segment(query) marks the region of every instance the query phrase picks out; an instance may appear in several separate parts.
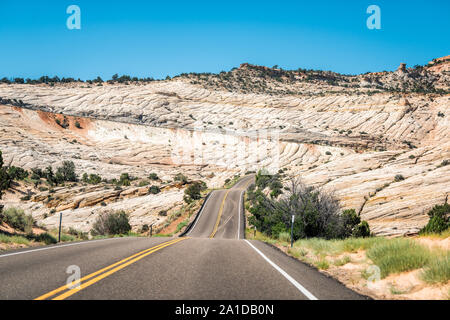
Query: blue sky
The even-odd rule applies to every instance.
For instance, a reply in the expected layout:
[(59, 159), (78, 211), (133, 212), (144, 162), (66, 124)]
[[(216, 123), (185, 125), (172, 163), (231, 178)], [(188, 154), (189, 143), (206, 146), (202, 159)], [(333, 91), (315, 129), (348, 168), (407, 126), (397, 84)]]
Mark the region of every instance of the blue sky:
[[(150, 76), (159, 78), (184, 72), (218, 72), (231, 69), (244, 62), (269, 66), (278, 65), (287, 69), (308, 68), (328, 70), (351, 74), (395, 69), (401, 61), (410, 65), (423, 64), (434, 58), (450, 54), (450, 0), (409, 1), (403, 0), (381, 1), (377, 0), (313, 1), (249, 1), (221, 0), (197, 1), (140, 1), (136, 0), (116, 1), (71, 0), (41, 1), (0, 0), (0, 77), (38, 77), (42, 75), (91, 79), (97, 76), (108, 79), (115, 73), (144, 77)], [(367, 6), (377, 4), (381, 10), (381, 30), (369, 30), (366, 26)], [(74, 3), (81, 8), (81, 30), (68, 30), (66, 8)]]

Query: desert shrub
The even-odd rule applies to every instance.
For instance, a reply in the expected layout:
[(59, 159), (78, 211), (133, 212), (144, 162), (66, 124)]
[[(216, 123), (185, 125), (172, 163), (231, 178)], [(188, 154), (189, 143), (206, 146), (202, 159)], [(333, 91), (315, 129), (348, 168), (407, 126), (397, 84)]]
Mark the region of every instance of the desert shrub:
[(77, 182), (78, 180), (77, 176), (75, 172), (75, 166), (73, 162), (71, 161), (64, 161), (61, 167), (57, 168), (55, 179), (57, 183), (70, 182)]
[(152, 194), (157, 194), (161, 192), (161, 190), (158, 186), (152, 185), (149, 189), (149, 193)]
[(141, 229), (141, 233), (143, 233), (148, 232), (150, 228), (149, 228), (148, 224), (144, 224)]
[(93, 228), (91, 229), (91, 233), (93, 236), (102, 235), (107, 235), (124, 234), (128, 233), (131, 229), (129, 222), (129, 218), (127, 214), (123, 211), (118, 211), (116, 212), (104, 212), (99, 215), (93, 225)]
[(10, 179), (15, 180), (23, 180), (28, 177), (29, 174), (28, 171), (27, 171), (22, 168), (13, 166), (9, 166), (11, 167), (8, 167), (8, 172)]
[(35, 241), (39, 242), (43, 242), (48, 245), (57, 243), (57, 239), (50, 234), (48, 233), (43, 233), (39, 235), (36, 235), (34, 238)]
[(8, 168), (3, 166), (4, 162), (3, 163), (2, 153), (0, 150), (0, 200), (3, 194), (3, 191), (9, 189), (10, 185), (11, 187), (12, 180), (8, 172)]
[(155, 173), (150, 173), (149, 177), (147, 177), (151, 180), (159, 180), (159, 178), (157, 174)]
[(84, 173), (82, 177), (82, 181), (86, 183), (93, 184), (98, 184), (102, 182), (102, 177), (96, 174), (90, 174)]
[(397, 183), (398, 182), (404, 180), (406, 179), (402, 176), (404, 175), (398, 174), (397, 174), (394, 179)]
[(279, 238), (280, 234), (288, 232), (288, 229), (284, 223), (280, 221), (281, 222), (279, 222), (271, 227), (271, 235), (275, 238)]
[(333, 154), (329, 151), (325, 151), (327, 152), (325, 154), (330, 156)]
[(162, 210), (160, 211), (159, 211), (158, 215), (161, 216), (167, 216), (167, 211), (166, 210)]
[(371, 235), (370, 232), (370, 228), (368, 223), (366, 222), (368, 221), (361, 221), (353, 230), (352, 235), (353, 237), (360, 238), (368, 237)]
[(143, 187), (149, 185), (149, 181), (147, 180), (144, 180), (140, 181), (138, 185), (139, 187)]
[(75, 127), (79, 129), (81, 129), (81, 126), (79, 122), (77, 120), (75, 123)]
[(450, 164), (450, 161), (448, 160), (444, 160), (441, 162), (442, 163), (438, 165), (438, 168), (446, 166)]
[(295, 219), (293, 227), (293, 234), (294, 240), (305, 238), (316, 237), (331, 239), (334, 238), (345, 238), (353, 235), (358, 236), (367, 236), (369, 232), (367, 223), (363, 223), (354, 210), (347, 210), (341, 213), (339, 203), (332, 193), (303, 184), (300, 180), (291, 180), (290, 185), (285, 187), (285, 192), (281, 197), (276, 199), (267, 197), (262, 189), (271, 185), (271, 177), (266, 175), (259, 178), (257, 174), (256, 186), (251, 186), (248, 190), (249, 210), (252, 215), (249, 218), (249, 223), (254, 226), (260, 231), (272, 237), (277, 237), (279, 233), (290, 230), (292, 215), (294, 215)]
[(16, 229), (29, 233), (32, 231), (33, 223), (34, 225), (34, 220), (31, 215), (26, 215), (22, 209), (19, 209), (12, 207), (5, 210), (1, 213), (0, 220), (4, 222), (10, 226)]
[(436, 233), (441, 233), (446, 230), (450, 228), (450, 206), (447, 202), (443, 205), (436, 205), (428, 212), (428, 216), (430, 217), (429, 221), (425, 227), (420, 231), (421, 234)]
[(201, 191), (202, 191), (206, 190), (207, 186), (206, 185), (203, 181), (196, 181), (187, 187), (184, 192), (184, 199), (186, 203), (190, 203), (195, 200), (197, 200), (201, 198)]
[(70, 235), (74, 236), (83, 240), (87, 240), (88, 238), (88, 234), (89, 233), (78, 230), (77, 230), (72, 227), (70, 227), (67, 233)]
[(130, 186), (131, 184), (131, 182), (130, 182), (132, 179), (129, 175), (128, 173), (122, 173), (120, 177), (118, 183), (117, 181), (117, 185), (122, 186)]
[(188, 182), (188, 178), (182, 174), (180, 173), (179, 173), (174, 176), (174, 181), (178, 181), (184, 184), (186, 184)]

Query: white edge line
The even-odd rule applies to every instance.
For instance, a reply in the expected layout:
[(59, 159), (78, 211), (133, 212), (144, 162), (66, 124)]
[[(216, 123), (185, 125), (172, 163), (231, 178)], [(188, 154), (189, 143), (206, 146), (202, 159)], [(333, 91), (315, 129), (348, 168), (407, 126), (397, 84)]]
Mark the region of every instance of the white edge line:
[(239, 241), (240, 237), (240, 227), (241, 221), (240, 223), (242, 211), (243, 200), (242, 197), (245, 190), (243, 191), (242, 191), (240, 196), (239, 199), (239, 212), (238, 217), (239, 215), (238, 222), (238, 227), (237, 238)]
[(0, 255), (0, 258), (16, 255), (22, 254), (29, 253), (46, 250), (54, 249), (71, 246), (81, 245), (93, 243), (103, 241), (112, 240), (123, 239), (125, 238), (107, 238), (109, 239), (105, 239), (93, 240), (81, 242), (69, 244), (52, 246), (53, 247), (47, 247), (17, 252)]
[(309, 299), (312, 300), (318, 300), (318, 298), (317, 298), (299, 283), (293, 278), (268, 258), (259, 250), (247, 240), (244, 240), (259, 254), (273, 267), (278, 271), (288, 280), (300, 291)]
[(213, 190), (203, 206), (202, 209), (199, 214), (198, 217), (195, 222), (191, 229), (186, 235), (186, 236), (190, 234), (194, 229), (196, 225), (200, 219), (203, 212), (214, 191)]

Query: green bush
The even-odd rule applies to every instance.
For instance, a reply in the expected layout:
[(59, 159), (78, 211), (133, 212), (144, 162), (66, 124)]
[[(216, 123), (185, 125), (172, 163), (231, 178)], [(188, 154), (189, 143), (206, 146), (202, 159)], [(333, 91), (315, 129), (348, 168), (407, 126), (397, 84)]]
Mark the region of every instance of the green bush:
[(188, 182), (188, 178), (182, 174), (180, 173), (179, 172), (176, 176), (175, 174), (174, 181), (179, 181), (184, 184), (186, 184)]
[(84, 173), (82, 177), (82, 181), (86, 183), (93, 184), (98, 184), (102, 182), (102, 177), (96, 174), (90, 174)]
[(358, 238), (370, 237), (370, 228), (368, 223), (366, 222), (368, 221), (363, 221), (355, 227), (352, 233), (352, 236)]
[(158, 186), (152, 185), (149, 189), (149, 193), (152, 194), (157, 194), (161, 192), (160, 188)]
[(77, 230), (72, 227), (70, 227), (67, 233), (70, 235), (71, 235), (83, 240), (87, 240), (88, 238), (88, 233), (86, 232), (81, 231)]
[(149, 185), (149, 181), (147, 180), (144, 180), (140, 181), (138, 185), (139, 187), (143, 187)]
[(18, 229), (27, 233), (31, 233), (34, 222), (34, 220), (31, 215), (26, 215), (22, 209), (19, 209), (12, 207), (5, 210), (1, 213), (0, 220), (4, 222), (13, 228)]
[(9, 188), (11, 185), (13, 179), (10, 176), (8, 172), (8, 168), (3, 166), (4, 162), (3, 163), (2, 153), (0, 150), (0, 200), (3, 194), (3, 191), (9, 189)]
[(29, 174), (28, 171), (27, 171), (22, 168), (13, 166), (9, 166), (11, 167), (8, 167), (8, 173), (10, 177), (10, 179), (15, 180), (23, 180), (28, 177)]
[(152, 180), (159, 180), (159, 178), (157, 174), (155, 173), (150, 173), (149, 177), (148, 178)]
[(116, 212), (105, 212), (100, 214), (97, 218), (93, 225), (91, 232), (92, 236), (105, 235), (109, 235), (124, 234), (128, 233), (131, 229), (129, 222), (129, 216), (123, 211), (118, 211)]
[(38, 242), (43, 242), (48, 245), (57, 243), (57, 239), (48, 233), (43, 233), (34, 237), (34, 240)]
[(272, 225), (271, 231), (271, 235), (275, 238), (279, 238), (280, 234), (283, 233), (288, 232), (288, 228), (286, 226), (283, 222), (278, 222), (278, 223), (273, 226)]
[(443, 205), (437, 205), (432, 208), (428, 213), (430, 219), (428, 223), (420, 232), (421, 234), (436, 233), (441, 233), (446, 230), (450, 228), (450, 206), (447, 202)]
[(196, 181), (190, 185), (185, 189), (184, 194), (185, 194), (184, 199), (186, 203), (190, 203), (195, 200), (197, 200), (201, 198), (201, 191), (202, 191), (206, 190), (207, 186), (206, 185), (203, 181)]
[(73, 162), (71, 161), (64, 161), (61, 167), (57, 168), (56, 175), (55, 173), (55, 178), (57, 183), (70, 182), (77, 182), (78, 180), (77, 176), (75, 172), (75, 166)]
[(292, 215), (296, 216), (293, 228), (293, 234), (294, 240), (315, 237), (330, 239), (343, 238), (354, 236), (368, 236), (370, 232), (368, 224), (362, 221), (353, 208), (341, 213), (338, 200), (330, 193), (304, 184), (299, 180), (291, 180), (289, 185), (284, 188), (283, 196), (277, 198), (267, 197), (264, 191), (265, 187), (273, 187), (275, 191), (282, 185), (275, 182), (280, 178), (264, 174), (259, 171), (256, 178), (256, 186), (250, 186), (247, 198), (250, 204), (249, 209), (251, 215), (248, 222), (260, 231), (275, 238), (282, 232), (290, 230)]
[(132, 179), (129, 175), (128, 173), (122, 173), (120, 177), (118, 182), (117, 183), (118, 186), (130, 186), (131, 184), (130, 182)]

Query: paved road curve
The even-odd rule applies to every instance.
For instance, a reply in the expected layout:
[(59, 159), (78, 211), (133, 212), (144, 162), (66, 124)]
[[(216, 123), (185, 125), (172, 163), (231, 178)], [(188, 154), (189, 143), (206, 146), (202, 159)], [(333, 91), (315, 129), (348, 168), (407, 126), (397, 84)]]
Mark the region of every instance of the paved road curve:
[[(246, 188), (253, 180), (252, 176), (241, 179), (232, 189), (213, 191), (190, 232), (183, 238), (117, 238), (84, 242), (13, 252), (0, 255), (0, 299), (194, 299), (352, 299), (365, 299), (360, 295), (302, 263), (259, 241), (248, 241), (244, 239), (242, 196)], [(77, 287), (67, 288), (66, 281), (78, 267), (81, 273), (81, 280)]]

